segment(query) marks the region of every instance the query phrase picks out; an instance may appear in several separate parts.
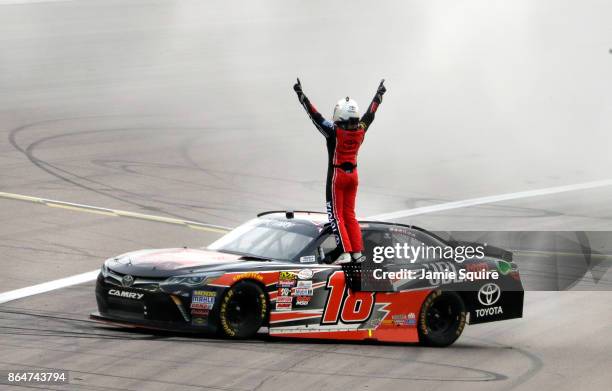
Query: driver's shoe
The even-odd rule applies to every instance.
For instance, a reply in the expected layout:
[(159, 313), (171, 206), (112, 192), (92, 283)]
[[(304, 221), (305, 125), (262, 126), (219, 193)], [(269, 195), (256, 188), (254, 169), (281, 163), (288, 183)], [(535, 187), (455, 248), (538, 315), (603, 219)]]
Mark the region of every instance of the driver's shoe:
[(350, 263), (351, 261), (351, 256), (349, 253), (343, 252), (345, 253), (340, 254), (340, 256), (332, 263), (337, 265), (339, 264), (343, 264)]
[(366, 260), (366, 256), (365, 255), (361, 255), (361, 256), (354, 258), (352, 258), (352, 262), (357, 263), (361, 263), (365, 261)]
[(351, 253), (352, 262), (356, 263), (360, 263), (364, 262), (366, 258), (362, 253), (363, 252), (353, 252), (355, 253)]

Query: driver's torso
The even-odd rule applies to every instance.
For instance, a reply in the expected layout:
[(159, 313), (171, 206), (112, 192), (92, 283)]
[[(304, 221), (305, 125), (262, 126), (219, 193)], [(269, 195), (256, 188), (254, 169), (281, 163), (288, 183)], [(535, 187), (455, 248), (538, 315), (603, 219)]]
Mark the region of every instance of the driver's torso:
[(365, 137), (365, 131), (362, 126), (354, 130), (345, 130), (335, 125), (335, 131), (333, 137), (327, 137), (327, 145), (329, 157), (329, 165), (340, 165), (344, 163), (349, 163), (355, 166), (357, 165), (357, 158), (359, 149)]

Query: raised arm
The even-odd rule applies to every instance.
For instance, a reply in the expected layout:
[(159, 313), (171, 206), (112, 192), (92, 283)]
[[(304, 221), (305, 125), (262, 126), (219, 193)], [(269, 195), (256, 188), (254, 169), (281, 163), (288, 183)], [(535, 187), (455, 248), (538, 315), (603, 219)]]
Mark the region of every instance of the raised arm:
[(332, 122), (324, 118), (316, 109), (310, 102), (303, 92), (300, 80), (298, 78), (296, 83), (293, 87), (296, 93), (301, 104), (302, 104), (312, 121), (320, 132), (326, 137), (332, 136), (334, 127)]
[(360, 121), (360, 125), (366, 132), (373, 121), (375, 117), (375, 112), (377, 111), (378, 107), (382, 102), (383, 95), (386, 91), (384, 84), (384, 79), (382, 79), (379, 85), (376, 93), (366, 112), (365, 112)]

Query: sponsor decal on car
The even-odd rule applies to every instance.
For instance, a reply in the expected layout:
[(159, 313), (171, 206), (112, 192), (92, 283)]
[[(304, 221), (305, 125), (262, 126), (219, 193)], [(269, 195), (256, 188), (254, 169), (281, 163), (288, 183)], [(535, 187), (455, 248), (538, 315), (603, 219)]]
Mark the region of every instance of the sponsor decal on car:
[(393, 315), (392, 318), (393, 323), (397, 326), (415, 326), (416, 324), (416, 315), (413, 313), (410, 313), (406, 314), (401, 314)]
[(503, 314), (503, 308), (500, 306), (492, 306), (497, 303), (501, 296), (501, 289), (497, 284), (493, 283), (487, 283), (482, 286), (479, 290), (477, 295), (479, 303), (489, 307), (485, 308), (474, 309), (475, 313), (478, 318), (483, 317)]
[(314, 273), (313, 272), (311, 269), (301, 269), (297, 275), (300, 280), (307, 280), (312, 279)]
[(476, 309), (474, 310), (478, 318), (483, 317), (503, 314), (503, 308), (500, 306), (495, 306), (493, 307), (484, 308)]
[(191, 302), (194, 303), (198, 303), (215, 304), (215, 299), (214, 297), (204, 296), (194, 296), (191, 298)]
[(278, 286), (279, 284), (279, 287), (291, 288), (295, 286), (295, 280), (280, 280)]
[(283, 229), (288, 229), (294, 226), (296, 224), (290, 221), (282, 221), (270, 219), (261, 219), (261, 224), (273, 227), (275, 227)]
[(298, 296), (296, 299), (296, 305), (299, 306), (306, 306), (310, 303), (311, 297), (312, 296)]
[(297, 277), (295, 273), (283, 271), (282, 271), (280, 272), (279, 273), (279, 284), (278, 282), (279, 287), (284, 287), (291, 288), (295, 286)]
[(316, 257), (313, 255), (307, 255), (309, 256), (304, 256), (300, 257), (300, 263), (312, 263), (316, 262)]
[(415, 233), (408, 229), (403, 227), (390, 227), (389, 230), (391, 232), (402, 234), (411, 237), (416, 237)]
[(131, 299), (135, 300), (139, 300), (143, 298), (144, 294), (134, 292), (115, 290), (117, 289), (112, 289), (108, 291), (108, 295), (113, 296)]
[(293, 299), (292, 297), (288, 296), (278, 296), (276, 302), (279, 303), (291, 303)]
[(194, 296), (203, 296), (214, 297), (216, 296), (216, 292), (214, 291), (208, 291), (198, 290), (194, 290), (193, 293)]
[(263, 281), (264, 277), (260, 274), (255, 272), (246, 272), (238, 275), (233, 278), (234, 282), (243, 279), (255, 279), (259, 281)]
[(290, 303), (278, 303), (277, 301), (276, 306), (276, 310), (279, 311), (288, 311), (292, 309), (292, 304)]
[(191, 303), (191, 308), (197, 308), (209, 310), (212, 310), (215, 305), (213, 301), (212, 303)]
[(293, 295), (296, 296), (312, 296), (313, 294), (313, 289), (309, 288), (294, 288), (293, 291)]
[(191, 309), (191, 311), (190, 311), (192, 315), (207, 316), (209, 315), (210, 311), (211, 310), (205, 309)]
[(301, 280), (297, 282), (297, 287), (300, 288), (307, 288), (312, 289), (312, 280)]
[(411, 325), (416, 325), (416, 317), (415, 313), (409, 313), (408, 316), (408, 324)]
[(518, 271), (518, 267), (516, 265), (506, 261), (502, 260), (497, 260), (497, 268), (499, 272), (503, 275), (508, 275), (509, 273), (516, 272)]
[(291, 294), (291, 288), (278, 288), (278, 296), (290, 296)]
[(190, 305), (190, 308), (195, 309), (205, 309), (209, 310), (213, 308), (213, 305), (212, 305), (208, 303), (193, 303), (193, 301)]
[(192, 294), (191, 308), (205, 309), (208, 310), (213, 309), (215, 303), (216, 297), (216, 292), (212, 291), (195, 290)]
[(501, 295), (501, 289), (497, 284), (493, 283), (487, 283), (480, 288), (478, 292), (478, 300), (482, 305), (489, 306), (495, 304), (499, 299)]
[(192, 319), (192, 325), (197, 326), (202, 326), (206, 325), (207, 321), (207, 318), (195, 317), (193, 318)]

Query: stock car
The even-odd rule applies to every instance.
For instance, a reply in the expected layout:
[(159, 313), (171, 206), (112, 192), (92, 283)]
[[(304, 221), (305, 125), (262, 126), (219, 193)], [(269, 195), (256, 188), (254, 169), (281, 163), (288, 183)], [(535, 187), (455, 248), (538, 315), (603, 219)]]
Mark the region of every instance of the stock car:
[[(408, 260), (397, 255), (387, 257), (382, 263), (372, 262), (380, 252), (377, 248), (401, 248), (407, 246), (455, 249), (471, 244), (449, 240), (416, 226), (370, 221), (360, 221), (367, 261), (363, 264), (333, 265), (338, 248), (326, 214), (306, 211), (273, 211), (264, 213), (236, 228), (205, 248), (150, 249), (127, 253), (104, 261), (95, 289), (98, 311), (90, 315), (92, 319), (123, 327), (134, 327), (182, 332), (215, 333), (231, 338), (250, 338), (261, 332), (277, 337), (347, 340), (367, 340), (423, 344), (431, 346), (449, 346), (460, 336), (466, 324), (490, 322), (522, 317), (524, 292), (517, 267), (510, 252), (490, 246), (482, 246), (482, 256), (465, 257), (461, 260), (420, 257)], [(441, 270), (460, 272), (471, 271), (486, 274), (486, 278), (471, 280), (430, 275)], [(423, 278), (402, 278), (401, 273), (420, 272)], [(372, 276), (383, 272), (394, 277), (378, 280)], [(358, 279), (354, 270), (360, 270), (364, 278)]]

